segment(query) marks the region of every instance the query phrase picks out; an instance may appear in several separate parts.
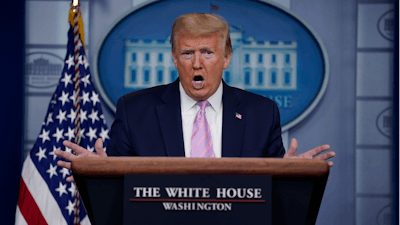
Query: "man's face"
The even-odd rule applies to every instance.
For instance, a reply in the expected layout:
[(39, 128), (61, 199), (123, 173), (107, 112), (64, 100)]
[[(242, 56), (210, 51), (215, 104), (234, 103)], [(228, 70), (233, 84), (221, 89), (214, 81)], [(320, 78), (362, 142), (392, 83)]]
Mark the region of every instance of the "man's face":
[(188, 35), (180, 34), (177, 39), (175, 52), (172, 52), (174, 63), (178, 71), (180, 81), (187, 95), (197, 101), (202, 101), (206, 100), (215, 93), (218, 88), (222, 78), (223, 70), (227, 68), (230, 64), (231, 54), (224, 56), (223, 49), (225, 46), (220, 43), (221, 39), (218, 34), (213, 34), (194, 37)]

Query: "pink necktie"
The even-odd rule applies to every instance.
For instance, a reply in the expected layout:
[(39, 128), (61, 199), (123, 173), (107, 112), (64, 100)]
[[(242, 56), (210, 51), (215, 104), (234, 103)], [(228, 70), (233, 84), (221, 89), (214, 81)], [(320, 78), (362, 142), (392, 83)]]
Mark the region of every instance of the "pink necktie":
[(196, 103), (201, 107), (197, 114), (194, 121), (191, 140), (191, 157), (214, 157), (213, 144), (210, 128), (205, 115), (205, 108), (211, 104), (207, 100), (205, 101)]

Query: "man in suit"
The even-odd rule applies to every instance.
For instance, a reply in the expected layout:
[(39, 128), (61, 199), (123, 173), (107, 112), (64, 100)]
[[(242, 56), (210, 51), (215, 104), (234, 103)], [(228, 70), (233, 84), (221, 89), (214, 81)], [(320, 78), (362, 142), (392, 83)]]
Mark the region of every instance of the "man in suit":
[[(325, 160), (334, 156), (335, 152), (330, 152), (317, 156), (320, 153), (329, 149), (328, 145), (320, 146), (300, 155), (295, 155), (297, 148), (297, 142), (294, 138), (286, 155), (282, 144), (279, 112), (275, 103), (270, 99), (235, 88), (226, 85), (222, 79), (223, 70), (229, 66), (231, 60), (232, 50), (231, 41), (229, 35), (229, 25), (222, 17), (211, 14), (199, 14), (195, 13), (181, 16), (174, 22), (171, 38), (173, 60), (179, 74), (179, 79), (168, 85), (159, 86), (131, 93), (120, 98), (117, 105), (116, 117), (111, 130), (111, 145), (107, 147), (107, 155), (102, 148), (102, 140), (98, 139), (95, 146), (97, 153), (93, 153), (68, 141), (64, 141), (64, 145), (75, 151), (78, 156), (62, 151), (56, 151), (56, 155), (69, 160), (75, 157), (140, 156), (182, 156), (191, 157), (195, 156), (193, 145), (201, 145), (202, 139), (194, 144), (193, 138), (197, 130), (196, 120), (201, 117), (206, 121), (203, 125), (207, 128), (206, 143), (207, 148), (204, 154), (214, 157), (273, 157), (296, 158), (316, 158)], [(70, 169), (70, 163), (59, 161), (58, 165)], [(200, 108), (201, 104), (208, 106)]]

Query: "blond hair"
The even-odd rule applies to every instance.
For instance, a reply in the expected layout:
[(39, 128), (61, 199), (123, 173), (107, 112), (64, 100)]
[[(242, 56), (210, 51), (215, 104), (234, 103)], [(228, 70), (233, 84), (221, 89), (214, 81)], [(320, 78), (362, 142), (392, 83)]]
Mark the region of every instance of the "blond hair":
[(188, 34), (192, 36), (198, 36), (212, 34), (218, 34), (221, 39), (221, 44), (224, 43), (226, 47), (222, 46), (225, 55), (228, 55), (232, 53), (232, 46), (230, 36), (230, 30), (228, 22), (224, 18), (220, 16), (215, 14), (201, 13), (192, 13), (184, 15), (178, 17), (173, 24), (172, 30), (172, 34), (170, 40), (172, 47), (172, 51), (175, 52), (176, 45), (178, 36), (183, 33)]

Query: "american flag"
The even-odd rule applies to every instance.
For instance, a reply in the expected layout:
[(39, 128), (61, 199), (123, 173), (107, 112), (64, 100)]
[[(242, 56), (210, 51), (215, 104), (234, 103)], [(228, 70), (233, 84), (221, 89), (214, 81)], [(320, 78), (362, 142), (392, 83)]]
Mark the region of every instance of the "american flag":
[[(74, 128), (76, 114), (80, 119), (80, 130), (78, 134), (80, 138), (80, 146), (94, 152), (94, 145), (97, 138), (102, 138), (106, 147), (109, 143), (109, 133), (101, 107), (99, 97), (93, 86), (88, 60), (85, 55), (83, 29), (80, 17), (80, 34), (77, 42), (79, 51), (78, 64), (75, 65), (74, 45), (74, 29), (69, 18), (70, 28), (68, 34), (67, 52), (64, 66), (60, 80), (55, 92), (52, 97), (39, 135), (33, 148), (24, 163), (21, 177), (19, 198), (16, 215), (16, 224), (47, 224), (56, 225), (74, 224), (74, 215), (76, 211), (74, 194), (78, 191), (73, 182), (66, 182), (66, 178), (72, 174), (70, 170), (57, 166), (57, 161), (61, 159), (54, 154), (57, 149), (72, 152), (62, 145), (63, 140), (75, 141)], [(79, 91), (80, 110), (78, 115), (75, 111), (74, 102), (78, 93), (75, 92), (75, 66), (79, 65), (80, 76)], [(90, 223), (83, 206), (82, 202), (80, 202), (79, 218), (82, 225)]]

